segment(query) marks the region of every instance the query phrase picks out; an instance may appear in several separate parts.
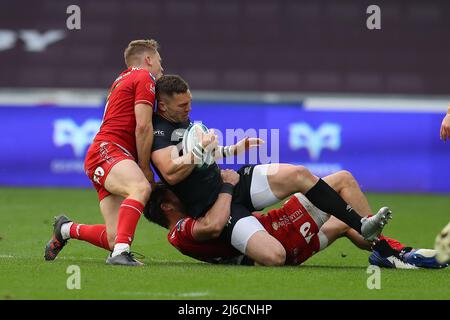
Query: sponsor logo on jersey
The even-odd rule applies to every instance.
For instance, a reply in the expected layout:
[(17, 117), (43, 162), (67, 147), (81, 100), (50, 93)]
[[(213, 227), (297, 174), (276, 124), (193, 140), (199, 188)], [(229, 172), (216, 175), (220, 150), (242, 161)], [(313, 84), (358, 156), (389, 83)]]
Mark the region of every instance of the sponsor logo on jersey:
[(183, 220), (179, 220), (176, 225), (176, 228), (178, 232), (183, 232), (185, 229), (186, 221), (187, 223), (186, 219), (181, 219)]
[(288, 226), (288, 225), (292, 224), (292, 223), (289, 217), (285, 215), (284, 215), (280, 217), (279, 217), (278, 221), (276, 221), (272, 223), (272, 227), (273, 227), (275, 231), (279, 228)]
[(302, 218), (304, 214), (301, 209), (296, 210), (294, 213), (293, 213), (289, 215), (289, 220), (293, 223), (294, 223), (298, 220)]
[(154, 136), (164, 136), (165, 134), (166, 133), (162, 130), (154, 130)]

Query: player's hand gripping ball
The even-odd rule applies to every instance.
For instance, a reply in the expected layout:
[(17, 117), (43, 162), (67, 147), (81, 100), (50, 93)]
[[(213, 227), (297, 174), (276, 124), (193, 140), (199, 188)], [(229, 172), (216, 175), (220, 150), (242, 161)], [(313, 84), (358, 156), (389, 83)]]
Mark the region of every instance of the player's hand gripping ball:
[(203, 167), (207, 167), (215, 162), (213, 152), (216, 147), (217, 149), (217, 136), (215, 135), (213, 130), (209, 130), (206, 126), (201, 123), (192, 123), (186, 130), (184, 134), (182, 143), (183, 145), (183, 153), (188, 154), (194, 150), (194, 157), (195, 163), (199, 168)]

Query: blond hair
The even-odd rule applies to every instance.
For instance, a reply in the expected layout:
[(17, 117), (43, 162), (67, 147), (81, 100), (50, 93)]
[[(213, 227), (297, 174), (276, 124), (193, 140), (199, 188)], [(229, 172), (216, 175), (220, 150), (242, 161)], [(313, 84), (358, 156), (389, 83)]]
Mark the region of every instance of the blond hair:
[(138, 56), (145, 52), (151, 51), (152, 53), (156, 53), (159, 48), (159, 43), (155, 40), (152, 39), (148, 40), (134, 40), (130, 42), (124, 52), (124, 57), (127, 67), (130, 67), (135, 61)]

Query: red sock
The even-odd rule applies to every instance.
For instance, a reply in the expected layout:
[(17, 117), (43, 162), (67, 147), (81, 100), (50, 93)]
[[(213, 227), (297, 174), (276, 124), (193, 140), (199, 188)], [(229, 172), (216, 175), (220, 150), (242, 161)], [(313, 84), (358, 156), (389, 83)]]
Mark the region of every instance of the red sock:
[(380, 235), (379, 239), (387, 241), (391, 248), (395, 249), (393, 250), (401, 251), (405, 246), (397, 240), (392, 238), (387, 237), (383, 235)]
[(117, 235), (115, 243), (125, 243), (131, 246), (134, 236), (136, 227), (145, 206), (138, 201), (131, 199), (125, 199), (122, 203), (119, 210), (117, 231)]
[(70, 238), (86, 241), (98, 247), (103, 248), (110, 251), (111, 249), (108, 242), (106, 230), (106, 225), (89, 225), (79, 224), (73, 223), (70, 229)]

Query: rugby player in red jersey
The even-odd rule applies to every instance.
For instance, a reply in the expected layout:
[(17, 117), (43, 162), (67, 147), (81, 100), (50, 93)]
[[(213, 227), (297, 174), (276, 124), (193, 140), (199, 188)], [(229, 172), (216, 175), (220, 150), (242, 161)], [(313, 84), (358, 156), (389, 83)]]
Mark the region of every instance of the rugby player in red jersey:
[(124, 53), (125, 62), (127, 67), (112, 84), (107, 100), (101, 127), (87, 153), (85, 161), (85, 171), (97, 191), (101, 210), (105, 223), (104, 225), (91, 225), (75, 224), (63, 215), (55, 218), (54, 233), (45, 250), (45, 260), (54, 260), (69, 238), (77, 238), (112, 251), (107, 260), (107, 264), (137, 266), (143, 264), (131, 256), (130, 248), (138, 221), (151, 193), (151, 184), (154, 180), (150, 165), (151, 148), (153, 141), (153, 133), (152, 116), (155, 105), (155, 81), (162, 76), (163, 70), (156, 40), (136, 40), (130, 42)]
[[(286, 253), (285, 265), (299, 265), (316, 253), (324, 249), (340, 237), (345, 236), (351, 240), (358, 248), (374, 252), (368, 261), (383, 267), (409, 269), (414, 269), (418, 267), (431, 268), (444, 268), (449, 264), (439, 264), (434, 257), (423, 257), (415, 253), (413, 249), (405, 246), (395, 239), (381, 236), (376, 244), (366, 240), (359, 234), (337, 218), (329, 215), (318, 209), (302, 193), (295, 193), (281, 208), (271, 210), (266, 214), (253, 213), (261, 223), (266, 231), (280, 242), (285, 249)], [(212, 263), (235, 264), (257, 264), (268, 265), (264, 259), (253, 261), (230, 245), (218, 237), (222, 229), (227, 222), (231, 209), (231, 196), (221, 192), (216, 202), (210, 210), (202, 217), (195, 219), (186, 214), (184, 205), (175, 194), (161, 183), (155, 189), (149, 203), (144, 210), (144, 214), (148, 220), (169, 229), (168, 241), (182, 253), (198, 260)], [(370, 207), (366, 199), (352, 175), (344, 170), (324, 178), (326, 182), (335, 188), (347, 202), (357, 207), (364, 212), (370, 213)], [(231, 170), (222, 170), (222, 177), (225, 183), (229, 183), (235, 186), (239, 181), (239, 175)], [(249, 245), (253, 240), (252, 236), (249, 241)], [(376, 254), (377, 259), (372, 258)]]

